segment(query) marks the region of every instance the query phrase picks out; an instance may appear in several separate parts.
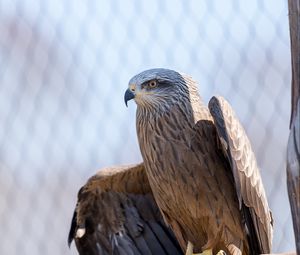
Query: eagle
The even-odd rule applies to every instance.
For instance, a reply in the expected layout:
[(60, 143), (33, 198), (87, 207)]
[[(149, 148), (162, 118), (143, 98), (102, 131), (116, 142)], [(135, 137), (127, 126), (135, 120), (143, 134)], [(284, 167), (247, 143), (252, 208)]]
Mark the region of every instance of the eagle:
[(243, 128), (228, 102), (223, 97), (212, 97), (207, 108), (198, 92), (198, 84), (189, 76), (172, 70), (159, 68), (147, 70), (133, 77), (130, 81), (124, 96), (125, 103), (132, 99), (137, 103), (136, 122), (137, 134), (143, 162), (135, 165), (105, 168), (89, 179), (85, 185), (80, 189), (68, 239), (69, 245), (74, 238), (80, 255), (121, 254), (168, 254), (173, 255), (182, 254), (191, 255), (199, 252), (206, 255), (219, 254), (237, 255), (270, 253), (272, 244), (273, 222), (259, 170), (248, 138)]
[(219, 252), (234, 255), (270, 253), (272, 240), (272, 228), (273, 222), (259, 170), (248, 138), (242, 126), (238, 120), (228, 102), (223, 97), (212, 97), (207, 108), (198, 92), (198, 84), (189, 76), (173, 70), (159, 68), (144, 71), (134, 76), (130, 81), (124, 96), (125, 104), (133, 98), (137, 105), (136, 118), (137, 136), (147, 175), (155, 200), (167, 225), (171, 227), (181, 247), (188, 255), (198, 251), (204, 254), (215, 254)]

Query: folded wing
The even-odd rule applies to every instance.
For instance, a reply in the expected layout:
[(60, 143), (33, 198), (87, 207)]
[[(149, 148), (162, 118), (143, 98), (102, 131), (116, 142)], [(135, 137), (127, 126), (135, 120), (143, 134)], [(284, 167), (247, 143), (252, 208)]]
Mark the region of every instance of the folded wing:
[(255, 243), (251, 242), (253, 246), (258, 246), (259, 253), (270, 253), (271, 249), (273, 229), (272, 226), (272, 218), (259, 170), (256, 161), (256, 159), (251, 147), (250, 142), (241, 124), (237, 118), (228, 102), (223, 97), (213, 97), (209, 103), (209, 108), (214, 120), (221, 146), (225, 155), (228, 159), (231, 166), (241, 210), (243, 209), (245, 221), (249, 234), (250, 238), (256, 237)]

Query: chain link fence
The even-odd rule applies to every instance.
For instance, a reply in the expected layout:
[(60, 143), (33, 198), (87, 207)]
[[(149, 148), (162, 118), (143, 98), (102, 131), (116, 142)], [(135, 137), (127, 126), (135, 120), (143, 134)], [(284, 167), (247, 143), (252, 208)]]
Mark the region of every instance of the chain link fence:
[(188, 73), (200, 82), (200, 91), (206, 102), (214, 94), (223, 95), (230, 101), (248, 132), (258, 159), (275, 223), (274, 252), (286, 251), (294, 249), (291, 219), (286, 189), (285, 164), (285, 154), (288, 132), (290, 105), (290, 57), (287, 0), (239, 0), (147, 1), (142, 0), (128, 1), (114, 0), (110, 1), (58, 0), (0, 0), (0, 192), (1, 196), (0, 213), (0, 255), (27, 254), (76, 254), (74, 245), (68, 250), (66, 239), (78, 189), (97, 169), (106, 166), (137, 162), (141, 160), (135, 130), (135, 106), (124, 107), (123, 95), (130, 77), (146, 68), (165, 67)]

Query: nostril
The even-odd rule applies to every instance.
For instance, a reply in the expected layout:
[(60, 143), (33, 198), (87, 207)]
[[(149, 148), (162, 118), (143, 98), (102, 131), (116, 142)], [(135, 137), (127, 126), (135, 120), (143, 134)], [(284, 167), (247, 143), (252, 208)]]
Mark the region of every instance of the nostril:
[(131, 91), (134, 92), (135, 92), (135, 88), (132, 88)]

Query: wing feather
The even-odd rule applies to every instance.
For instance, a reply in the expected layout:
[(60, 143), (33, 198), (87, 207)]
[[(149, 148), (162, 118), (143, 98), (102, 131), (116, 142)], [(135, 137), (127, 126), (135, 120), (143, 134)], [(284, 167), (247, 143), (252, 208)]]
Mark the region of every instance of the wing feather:
[(73, 217), (68, 240), (69, 246), (74, 238), (79, 255), (99, 255), (114, 254), (137, 255), (144, 254), (148, 255), (159, 254), (182, 254), (182, 251), (170, 229), (164, 223), (161, 214), (154, 200), (151, 190), (144, 168), (143, 164), (127, 166), (106, 168), (100, 171), (88, 180), (86, 184), (81, 188), (78, 194), (78, 200)]
[(255, 233), (249, 233), (256, 235), (258, 240), (260, 249), (262, 253), (270, 253), (271, 248), (273, 231), (272, 224), (272, 216), (267, 201), (265, 192), (256, 159), (249, 140), (241, 124), (227, 101), (221, 97), (213, 97), (209, 103), (209, 108), (214, 120), (218, 135), (221, 141), (222, 148), (230, 163), (241, 208), (244, 204), (248, 209), (250, 213), (252, 221), (250, 225), (254, 226)]

